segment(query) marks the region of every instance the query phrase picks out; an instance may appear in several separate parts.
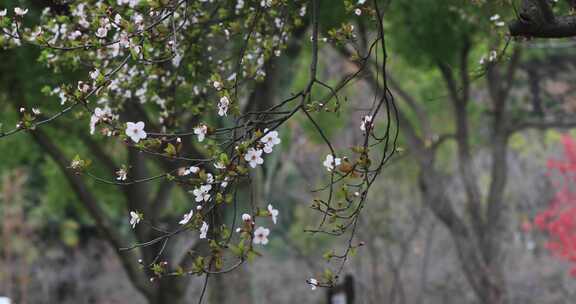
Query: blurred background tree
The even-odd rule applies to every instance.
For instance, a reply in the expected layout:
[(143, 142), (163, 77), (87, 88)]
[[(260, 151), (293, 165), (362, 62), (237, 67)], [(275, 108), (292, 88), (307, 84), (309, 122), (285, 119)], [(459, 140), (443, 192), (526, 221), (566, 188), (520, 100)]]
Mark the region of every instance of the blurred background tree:
[[(359, 303), (563, 303), (574, 297), (574, 284), (565, 274), (563, 265), (540, 252), (542, 235), (519, 228), (549, 201), (550, 187), (544, 174), (547, 155), (558, 153), (558, 131), (574, 127), (574, 103), (572, 39), (557, 41), (511, 41), (502, 22), (515, 16), (510, 6), (494, 0), (475, 5), (464, 1), (447, 1), (441, 5), (430, 1), (418, 0), (409, 2), (392, 1), (386, 9), (387, 41), (390, 45), (390, 71), (385, 82), (376, 72), (382, 58), (372, 57), (373, 65), (344, 93), (350, 102), (343, 102), (338, 116), (321, 113), (313, 115), (338, 146), (353, 146), (357, 141), (362, 113), (383, 90), (385, 84), (390, 87), (399, 107), (401, 153), (395, 157), (369, 198), (368, 212), (360, 223), (358, 237), (366, 243), (344, 269), (356, 276)], [(155, 230), (140, 225), (133, 233), (128, 229), (126, 211), (145, 208), (152, 224), (178, 221), (192, 197), (172, 182), (116, 187), (79, 177), (67, 168), (75, 154), (91, 156), (95, 176), (110, 177), (125, 163), (137, 179), (180, 167), (182, 162), (166, 162), (101, 137), (87, 137), (87, 115), (72, 115), (25, 135), (12, 136), (0, 139), (2, 183), (2, 270), (0, 290), (21, 303), (81, 302), (186, 303), (199, 294), (203, 283), (191, 277), (162, 279), (152, 284), (137, 259), (153, 260), (162, 244), (125, 252), (116, 251), (130, 242), (143, 242), (157, 235)], [(243, 185), (240, 196), (255, 195), (258, 206), (272, 201), (282, 211), (278, 230), (263, 258), (249, 268), (240, 268), (228, 276), (217, 276), (209, 286), (211, 303), (266, 303), (323, 302), (323, 297), (305, 290), (303, 279), (316, 276), (325, 263), (333, 263), (333, 248), (342, 247), (341, 240), (319, 235), (306, 235), (301, 232), (318, 221), (318, 214), (310, 213), (310, 203), (316, 196), (308, 191), (321, 185), (322, 173), (318, 156), (327, 151), (310, 121), (301, 115), (282, 130), (282, 149), (254, 174), (255, 183)], [(57, 109), (58, 101), (41, 93), (43, 86), (78, 79), (80, 71), (53, 72), (36, 63), (41, 53), (32, 47), (1, 51), (0, 73), (2, 125), (15, 126), (20, 105), (41, 103), (43, 112)], [(254, 109), (265, 109), (279, 101), (278, 92), (293, 91), (307, 83), (310, 60), (309, 20), (304, 17), (302, 28), (293, 35), (285, 55), (266, 62), (266, 76), (248, 92)], [(322, 37), (332, 38), (338, 32), (330, 31), (346, 22), (352, 24), (362, 54), (378, 31), (361, 17), (367, 12), (355, 1), (336, 2), (320, 1), (320, 25)], [(355, 50), (328, 39), (320, 45), (319, 72), (332, 86), (359, 68)], [(191, 262), (185, 252), (207, 250), (190, 235), (184, 235), (168, 246), (162, 256), (184, 266)], [(41, 277), (41, 273), (60, 273), (67, 278)], [(46, 266), (49, 261), (59, 261), (57, 270)], [(323, 251), (327, 261), (313, 257)], [(188, 144), (189, 156), (197, 152)], [(116, 283), (106, 285), (103, 281), (111, 279)], [(39, 4), (30, 12), (42, 10)], [(177, 94), (175, 101), (187, 98)], [(144, 114), (146, 109), (131, 109)], [(374, 126), (382, 131), (384, 123)]]

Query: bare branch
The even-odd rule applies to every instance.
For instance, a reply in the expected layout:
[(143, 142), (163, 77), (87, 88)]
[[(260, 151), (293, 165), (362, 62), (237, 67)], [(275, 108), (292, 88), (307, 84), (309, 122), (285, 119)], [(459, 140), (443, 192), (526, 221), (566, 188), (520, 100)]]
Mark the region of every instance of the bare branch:
[[(100, 207), (98, 201), (93, 195), (80, 176), (76, 174), (68, 168), (70, 163), (63, 153), (49, 138), (42, 130), (35, 130), (30, 132), (36, 143), (44, 149), (57, 164), (73, 189), (84, 207), (94, 220), (98, 229), (109, 243), (115, 248), (119, 248), (128, 243), (121, 235), (119, 231), (115, 229), (116, 225), (107, 217), (105, 212)], [(137, 262), (138, 258), (138, 252), (134, 251), (123, 253), (116, 251), (123, 265), (136, 288), (145, 294), (150, 294), (151, 290), (148, 285), (146, 279)]]

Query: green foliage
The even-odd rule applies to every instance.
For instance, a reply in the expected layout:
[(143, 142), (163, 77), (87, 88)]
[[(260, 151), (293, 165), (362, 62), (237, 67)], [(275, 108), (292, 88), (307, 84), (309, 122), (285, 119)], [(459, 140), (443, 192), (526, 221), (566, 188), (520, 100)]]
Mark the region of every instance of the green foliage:
[[(307, 108), (318, 125), (324, 130), (327, 137), (331, 138), (341, 130), (346, 124), (349, 111), (344, 96), (353, 92), (350, 90), (344, 90), (339, 102), (333, 98), (330, 104), (325, 104), (321, 101), (331, 92), (321, 87), (314, 87), (311, 94), (312, 96), (311, 101), (308, 105)], [(312, 59), (308, 56), (301, 56), (296, 64), (300, 67), (297, 70), (298, 72), (292, 81), (292, 88), (298, 88), (305, 87), (309, 80), (308, 67)], [(298, 121), (306, 133), (307, 138), (309, 138), (315, 143), (320, 144), (324, 142), (322, 137), (309, 119), (305, 115), (299, 114)], [(334, 86), (338, 80), (334, 79), (325, 81), (330, 85)], [(319, 64), (319, 70), (326, 68), (326, 63), (321, 61)], [(309, 53), (310, 48), (309, 46), (302, 52)]]
[[(349, 15), (346, 14), (345, 8), (344, 1), (338, 0), (321, 0), (319, 4), (321, 8), (319, 14), (319, 25), (323, 30), (327, 30), (332, 28), (337, 27), (343, 22), (347, 20)], [(312, 15), (312, 8), (308, 6), (308, 14)]]
[(469, 43), (470, 36), (476, 32), (476, 26), (466, 19), (466, 15), (475, 7), (460, 0), (433, 1), (429, 0), (412, 0), (410, 1), (392, 1), (390, 11), (396, 12), (389, 15), (392, 30), (390, 35), (392, 48), (408, 62), (413, 65), (429, 67), (441, 62), (455, 64), (460, 51), (465, 43)]

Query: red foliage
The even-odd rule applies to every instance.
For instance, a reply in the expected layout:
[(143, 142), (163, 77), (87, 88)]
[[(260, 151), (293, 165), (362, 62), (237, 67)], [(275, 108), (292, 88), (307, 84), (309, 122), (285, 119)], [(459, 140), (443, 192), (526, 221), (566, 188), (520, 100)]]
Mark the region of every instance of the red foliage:
[(576, 276), (576, 143), (569, 135), (563, 135), (561, 141), (564, 148), (564, 159), (560, 160), (549, 159), (547, 163), (548, 175), (554, 179), (553, 186), (557, 189), (547, 209), (537, 214), (534, 220), (535, 227), (547, 233), (549, 238), (545, 246), (550, 251), (556, 256), (561, 259), (569, 261), (572, 265), (570, 272), (572, 276)]

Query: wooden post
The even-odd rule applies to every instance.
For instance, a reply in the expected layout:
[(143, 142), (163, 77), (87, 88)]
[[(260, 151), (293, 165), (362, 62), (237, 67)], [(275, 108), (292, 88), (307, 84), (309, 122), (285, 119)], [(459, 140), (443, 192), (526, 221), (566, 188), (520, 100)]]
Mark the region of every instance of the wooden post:
[(352, 275), (346, 275), (343, 283), (335, 286), (327, 290), (327, 304), (354, 304), (354, 281)]

